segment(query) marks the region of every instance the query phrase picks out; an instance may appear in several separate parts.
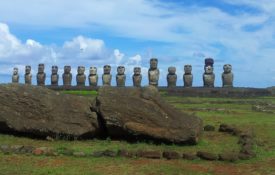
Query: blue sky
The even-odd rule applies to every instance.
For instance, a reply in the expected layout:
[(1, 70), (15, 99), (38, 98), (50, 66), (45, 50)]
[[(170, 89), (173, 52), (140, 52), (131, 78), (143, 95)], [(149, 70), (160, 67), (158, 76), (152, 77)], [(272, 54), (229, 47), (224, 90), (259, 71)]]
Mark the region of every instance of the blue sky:
[(78, 65), (84, 65), (88, 76), (90, 66), (97, 66), (100, 77), (103, 65), (108, 64), (112, 65), (113, 85), (115, 85), (116, 66), (121, 65), (126, 66), (127, 86), (132, 84), (131, 76), (133, 72), (133, 67), (138, 66), (142, 67), (143, 77), (142, 85), (148, 85), (147, 74), (150, 57), (157, 57), (159, 61), (159, 68), (161, 73), (160, 85), (165, 85), (168, 66), (176, 66), (178, 78), (177, 85), (182, 86), (183, 68), (185, 64), (193, 64), (194, 86), (203, 86), (202, 78), (204, 62), (204, 58), (211, 57), (215, 59), (214, 70), (216, 77), (215, 86), (221, 86), (221, 80), (222, 66), (227, 63), (232, 64), (235, 77), (234, 85), (242, 87), (266, 87), (275, 86), (275, 0), (193, 0), (118, 0), (114, 1), (106, 0), (81, 0), (77, 1), (69, 0), (20, 0), (6, 1), (2, 0), (0, 8), (0, 83), (7, 83), (11, 81), (11, 75), (13, 67), (18, 67), (21, 75), (20, 82), (23, 82), (24, 67), (27, 63), (32, 66), (33, 81), (35, 85), (35, 77), (39, 63), (46, 63), (47, 83), (50, 83), (50, 70), (52, 65), (59, 65), (59, 74), (63, 74), (63, 65), (69, 65), (73, 67), (72, 72), (75, 76)]

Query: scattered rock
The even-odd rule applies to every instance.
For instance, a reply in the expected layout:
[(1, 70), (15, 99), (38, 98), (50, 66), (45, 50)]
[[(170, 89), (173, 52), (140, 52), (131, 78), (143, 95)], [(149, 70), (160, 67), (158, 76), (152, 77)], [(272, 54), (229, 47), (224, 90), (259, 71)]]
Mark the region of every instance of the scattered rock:
[(160, 151), (138, 151), (137, 153), (137, 157), (147, 158), (154, 159), (160, 159), (162, 155)]
[(87, 155), (83, 152), (73, 152), (73, 156), (78, 157), (85, 157)]
[(211, 153), (200, 151), (198, 151), (197, 154), (197, 156), (201, 158), (201, 159), (213, 161), (214, 160), (218, 160), (218, 155)]
[(11, 153), (11, 150), (9, 145), (2, 145), (1, 144), (0, 149), (4, 154), (8, 154)]
[(21, 153), (21, 149), (25, 146), (21, 145), (13, 145), (10, 147), (11, 151), (11, 152), (19, 154), (17, 153)]
[(143, 88), (130, 88), (102, 87), (99, 89), (95, 104), (92, 108), (98, 115), (101, 121), (106, 128), (105, 129), (109, 136), (116, 138), (151, 140), (163, 142), (175, 143), (179, 144), (186, 143), (196, 144), (202, 132), (202, 120), (197, 117), (181, 112), (162, 100), (156, 88), (151, 86)]
[(48, 136), (46, 138), (47, 141), (54, 141), (54, 139), (52, 137)]
[(240, 131), (241, 132), (238, 128), (225, 124), (221, 124), (219, 128), (219, 132), (224, 132), (234, 135), (239, 135)]
[(117, 156), (117, 152), (109, 150), (105, 150), (104, 152), (103, 150), (103, 155), (107, 157), (116, 157)]
[(238, 154), (233, 152), (227, 152), (229, 153), (225, 153), (219, 154), (219, 160), (224, 161), (234, 162), (238, 160)]
[(188, 153), (183, 153), (182, 156), (183, 159), (190, 160), (194, 160), (198, 158), (196, 154)]
[(96, 151), (92, 153), (91, 156), (94, 157), (103, 157), (104, 156), (104, 152), (102, 151)]
[(178, 152), (174, 151), (164, 151), (163, 153), (163, 157), (169, 160), (172, 159), (177, 159), (181, 158), (181, 156)]
[(35, 148), (32, 146), (23, 146), (22, 150), (21, 148), (21, 153), (23, 154), (28, 153), (32, 153)]
[(204, 131), (215, 131), (215, 127), (211, 125), (207, 125), (204, 127)]

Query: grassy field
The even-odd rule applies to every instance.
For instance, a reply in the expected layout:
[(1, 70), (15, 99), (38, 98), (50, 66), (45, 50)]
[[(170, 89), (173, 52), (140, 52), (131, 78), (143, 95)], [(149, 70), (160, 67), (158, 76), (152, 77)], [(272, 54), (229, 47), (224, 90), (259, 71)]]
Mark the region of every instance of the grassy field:
[[(0, 153), (0, 174), (10, 175), (17, 174), (23, 175), (38, 174), (73, 174), (116, 174), (121, 175), (125, 174), (156, 175), (164, 174), (207, 175), (231, 174), (250, 175), (275, 175), (275, 114), (271, 112), (256, 112), (251, 108), (256, 105), (264, 105), (271, 104), (275, 105), (275, 97), (241, 98), (214, 98), (182, 97), (167, 96), (164, 92), (162, 95), (166, 100), (177, 108), (188, 113), (193, 113), (203, 119), (204, 125), (209, 124), (213, 125), (217, 128), (221, 123), (232, 124), (240, 128), (252, 128), (256, 136), (256, 143), (254, 150), (257, 154), (256, 158), (249, 160), (240, 160), (234, 163), (217, 161), (193, 160), (164, 160), (166, 159), (155, 160), (139, 158), (96, 158), (92, 157), (78, 158), (71, 156), (61, 156), (53, 157), (28, 155), (6, 154)], [(82, 151), (88, 154), (97, 151), (109, 149), (115, 151), (119, 149), (136, 150), (175, 150), (179, 152), (194, 153), (198, 151), (206, 151), (214, 153), (220, 153), (228, 151), (238, 152), (240, 148), (238, 144), (238, 138), (225, 133), (216, 132), (205, 132), (198, 145), (192, 146), (164, 145), (166, 144), (156, 145), (149, 143), (128, 143), (124, 141), (110, 140), (112, 139), (102, 140), (72, 141), (56, 141), (34, 140), (32, 139), (7, 135), (0, 135), (0, 143), (14, 145), (31, 145), (37, 147), (47, 146), (59, 150), (69, 148), (78, 151)], [(96, 92), (65, 91), (64, 93), (83, 95), (93, 99), (96, 95)]]

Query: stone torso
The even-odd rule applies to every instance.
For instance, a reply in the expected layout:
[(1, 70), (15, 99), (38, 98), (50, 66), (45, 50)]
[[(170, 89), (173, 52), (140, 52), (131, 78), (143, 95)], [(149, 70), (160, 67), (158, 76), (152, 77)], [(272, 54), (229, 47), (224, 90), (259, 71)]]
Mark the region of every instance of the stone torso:
[(133, 75), (132, 77), (133, 81), (133, 85), (136, 87), (140, 87), (141, 85), (142, 75)]
[(72, 81), (72, 74), (70, 73), (64, 73), (62, 77), (63, 77), (63, 85), (66, 86), (70, 86)]
[(44, 73), (38, 73), (37, 76), (37, 85), (45, 85), (46, 74)]
[(233, 87), (233, 73), (223, 73), (222, 76), (223, 87)]
[(112, 75), (110, 74), (103, 74), (102, 78), (103, 84), (104, 85), (110, 86), (111, 84)]
[(19, 81), (19, 75), (17, 74), (15, 75), (13, 75), (12, 78), (12, 83), (18, 83)]
[(32, 84), (32, 75), (30, 74), (25, 74), (25, 78), (24, 76), (25, 80), (25, 84)]
[(58, 85), (59, 75), (57, 74), (52, 74), (51, 77), (51, 85)]
[(193, 79), (193, 75), (191, 74), (184, 74), (183, 77), (184, 83), (184, 87), (192, 87)]
[(151, 70), (153, 69), (149, 69), (148, 73), (149, 81), (149, 85), (152, 85), (157, 86), (158, 85), (159, 75), (159, 71), (160, 70), (156, 69)]
[(177, 75), (175, 74), (168, 74), (167, 77), (167, 81), (168, 87), (176, 87), (177, 77)]
[(126, 75), (122, 74), (124, 75), (116, 75), (116, 78), (117, 86), (122, 87), (126, 86), (125, 85)]
[(86, 76), (85, 74), (78, 74), (76, 77), (78, 87), (79, 86), (85, 86)]
[(98, 82), (98, 75), (89, 75), (89, 85), (92, 86), (97, 86)]
[(208, 74), (204, 73), (203, 78), (204, 83), (204, 87), (214, 87), (215, 75), (214, 73), (210, 74)]

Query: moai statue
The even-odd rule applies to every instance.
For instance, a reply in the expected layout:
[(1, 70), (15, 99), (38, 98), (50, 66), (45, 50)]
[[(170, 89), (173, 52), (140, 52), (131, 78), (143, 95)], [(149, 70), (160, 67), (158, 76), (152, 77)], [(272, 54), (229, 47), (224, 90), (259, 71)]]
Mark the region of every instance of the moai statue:
[(141, 68), (139, 67), (134, 67), (134, 75), (132, 77), (133, 81), (133, 85), (136, 87), (141, 87), (141, 79), (142, 81)]
[(177, 78), (176, 71), (176, 67), (169, 67), (168, 70), (167, 79), (167, 83), (168, 87), (176, 87)]
[(77, 86), (85, 86), (86, 77), (85, 72), (85, 67), (83, 66), (78, 66), (78, 70), (77, 71), (78, 73), (76, 77)]
[(12, 81), (12, 83), (19, 83), (19, 79), (18, 68), (15, 67), (13, 70)]
[(185, 65), (184, 68), (184, 72), (185, 72), (183, 76), (184, 86), (185, 87), (192, 87), (193, 79), (192, 70), (192, 66), (190, 65)]
[(125, 67), (123, 66), (118, 66), (117, 69), (116, 82), (118, 87), (125, 87), (126, 75), (124, 74), (125, 72)]
[(205, 73), (204, 71), (203, 77), (204, 87), (214, 87), (215, 75), (213, 72), (213, 67), (212, 67), (209, 65), (204, 67)]
[(57, 86), (58, 84), (59, 79), (58, 70), (58, 66), (52, 66), (51, 82), (51, 85), (53, 85)]
[(157, 68), (158, 62), (157, 58), (154, 58), (150, 59), (150, 70), (149, 68), (148, 73), (149, 85), (158, 86), (159, 74), (159, 69)]
[(39, 64), (38, 67), (38, 71), (36, 79), (37, 77), (37, 85), (42, 86), (46, 85), (45, 84), (46, 75), (44, 71), (44, 66), (45, 68), (44, 64)]
[(205, 61), (205, 67), (211, 65), (209, 66), (213, 67), (214, 61), (212, 58), (206, 58)]
[(25, 80), (25, 84), (30, 84), (31, 86), (32, 82), (32, 77), (31, 70), (31, 66), (27, 65), (26, 67), (25, 65), (25, 75), (24, 76)]
[(90, 67), (89, 81), (89, 85), (92, 86), (97, 86), (98, 82), (97, 68), (95, 67)]
[(102, 76), (103, 86), (110, 86), (111, 84), (112, 75), (111, 74), (111, 66), (109, 65), (104, 65), (104, 69), (103, 67), (104, 71), (104, 74)]
[(71, 66), (64, 66), (64, 72), (62, 76), (63, 80), (63, 85), (66, 86), (71, 86), (72, 81)]
[(229, 64), (225, 64), (223, 67), (224, 72), (222, 73), (222, 77), (223, 87), (233, 87), (233, 80), (234, 76), (232, 72), (231, 73), (232, 69), (232, 66)]

